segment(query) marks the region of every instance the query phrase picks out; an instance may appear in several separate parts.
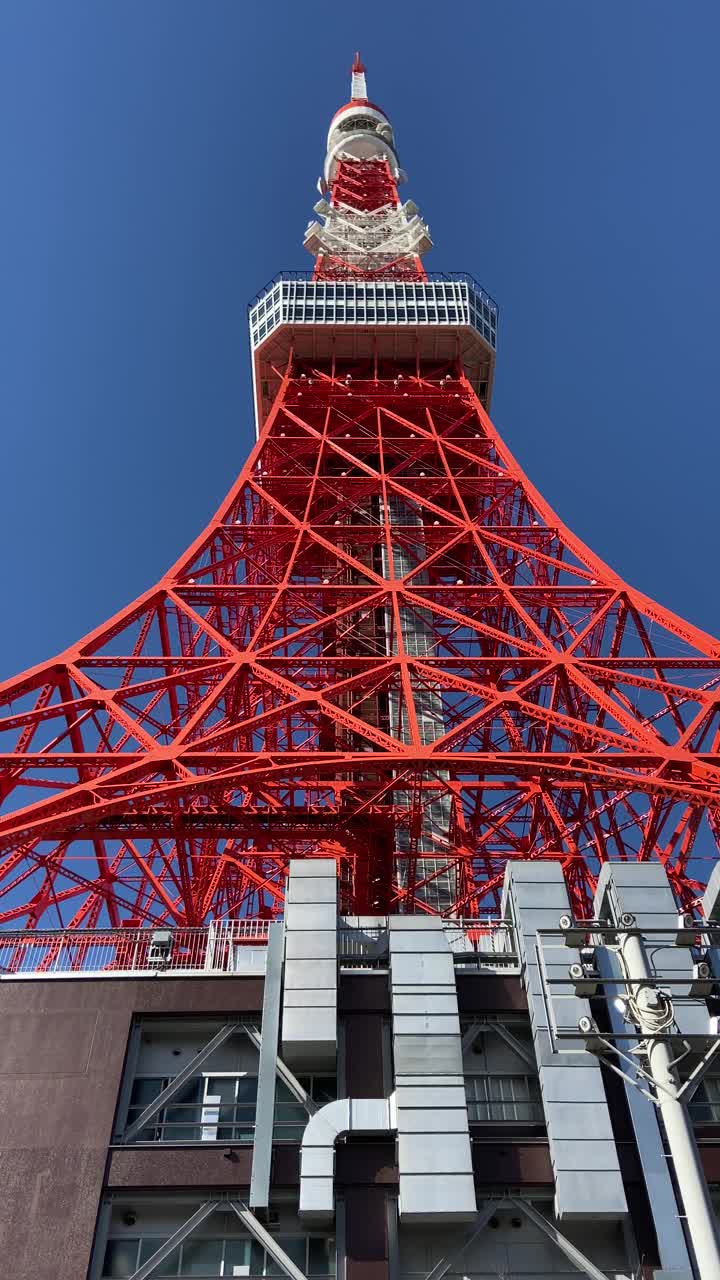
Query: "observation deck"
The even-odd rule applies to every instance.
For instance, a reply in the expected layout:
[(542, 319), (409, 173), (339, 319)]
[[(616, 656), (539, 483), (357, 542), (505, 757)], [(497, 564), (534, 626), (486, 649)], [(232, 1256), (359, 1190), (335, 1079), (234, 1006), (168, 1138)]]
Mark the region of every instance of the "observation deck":
[(374, 356), (376, 352), (384, 358), (401, 361), (458, 359), (485, 409), (490, 407), (497, 337), (498, 305), (491, 296), (469, 273), (431, 273), (425, 281), (377, 280), (315, 281), (310, 272), (282, 272), (267, 284), (248, 305), (257, 429), (264, 423), (280, 384), (278, 371), (284, 367), (291, 345), (296, 355), (306, 359), (351, 361)]

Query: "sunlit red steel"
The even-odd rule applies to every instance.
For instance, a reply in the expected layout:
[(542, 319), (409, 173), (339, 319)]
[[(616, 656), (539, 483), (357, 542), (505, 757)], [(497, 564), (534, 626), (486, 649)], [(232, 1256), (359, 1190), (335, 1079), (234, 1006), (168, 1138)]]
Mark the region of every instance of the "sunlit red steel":
[[(156, 586), (66, 652), (0, 686), (0, 925), (11, 928), (84, 928), (154, 923), (195, 926), (213, 919), (270, 918), (282, 912), (286, 867), (290, 856), (333, 856), (339, 863), (344, 910), (355, 913), (433, 910), (434, 877), (454, 887), (442, 910), (467, 917), (498, 908), (505, 864), (512, 858), (560, 859), (578, 909), (588, 909), (599, 866), (607, 859), (661, 859), (684, 906), (692, 906), (716, 856), (720, 831), (720, 644), (626, 584), (563, 525), (511, 457), (456, 360), (393, 360), (378, 341), (373, 358), (306, 360), (291, 354), (260, 437), (232, 490), (205, 531)], [(336, 181), (375, 209), (379, 168), (347, 161)], [(414, 618), (423, 637), (422, 652), (409, 650)], [(432, 741), (417, 709), (433, 705)], [(401, 267), (424, 279), (423, 267), (411, 256)], [(318, 278), (332, 278), (336, 268), (318, 261)]]

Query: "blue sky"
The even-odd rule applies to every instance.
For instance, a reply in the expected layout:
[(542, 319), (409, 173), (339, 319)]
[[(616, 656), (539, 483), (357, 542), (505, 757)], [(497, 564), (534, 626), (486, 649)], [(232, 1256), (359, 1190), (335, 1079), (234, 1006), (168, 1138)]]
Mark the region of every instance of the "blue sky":
[(4, 624), (0, 630), (0, 678), (48, 657), (148, 587), (204, 525), (240, 468), (252, 437), (245, 303), (277, 270), (311, 265), (301, 246), (330, 116), (347, 96), (348, 68), (358, 46), (368, 67), (370, 95), (391, 114), (409, 187), (434, 233), (431, 269), (469, 269), (502, 306), (494, 419), (527, 471), (570, 526), (633, 583), (708, 630), (720, 633), (720, 595), (717, 588), (719, 193), (717, 144), (719, 9), (716, 3), (671, 4), (665, 0), (476, 0), (447, 6), (401, 0), (360, 5), (224, 0), (6, 0), (0, 8), (0, 418), (3, 445), (0, 514)]

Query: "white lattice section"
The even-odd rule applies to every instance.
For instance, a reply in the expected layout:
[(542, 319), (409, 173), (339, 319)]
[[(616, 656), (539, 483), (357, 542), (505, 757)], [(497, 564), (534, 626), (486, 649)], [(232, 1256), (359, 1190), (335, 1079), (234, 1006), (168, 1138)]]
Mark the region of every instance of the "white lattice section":
[(377, 264), (403, 257), (423, 254), (430, 248), (432, 243), (427, 225), (421, 219), (414, 205), (409, 203), (399, 207), (390, 206), (371, 212), (358, 211), (345, 206), (327, 208), (323, 223), (313, 221), (307, 229), (304, 245), (313, 255), (324, 254), (339, 257), (358, 266)]

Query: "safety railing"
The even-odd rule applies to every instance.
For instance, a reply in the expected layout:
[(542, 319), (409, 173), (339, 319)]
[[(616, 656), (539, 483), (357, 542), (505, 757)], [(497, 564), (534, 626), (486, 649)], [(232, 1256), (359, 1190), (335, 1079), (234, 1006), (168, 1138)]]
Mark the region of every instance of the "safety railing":
[(338, 281), (314, 281), (313, 271), (287, 269), (278, 273), (261, 288), (248, 304), (249, 311), (276, 285), (288, 282), (318, 283), (323, 285), (332, 284), (358, 285), (391, 284), (399, 284), (416, 286), (425, 283), (442, 283), (449, 282), (466, 284), (497, 314), (499, 310), (498, 303), (470, 272), (450, 271), (445, 272), (431, 271), (426, 273), (425, 281), (406, 281), (389, 275), (385, 280), (367, 280), (360, 276)]
[(0, 978), (44, 977), (69, 977), (93, 975), (122, 976), (153, 973), (176, 974), (231, 974), (250, 969), (264, 970), (268, 921), (230, 921), (197, 928), (155, 929), (148, 928), (95, 931), (74, 931), (70, 930), (14, 933), (0, 933)]
[(462, 961), (467, 958), (471, 963), (474, 957), (479, 961), (491, 963), (497, 969), (517, 967), (518, 959), (514, 928), (509, 922), (494, 918), (472, 918), (445, 922), (445, 934), (451, 950)]
[[(105, 976), (123, 977), (149, 974), (177, 976), (206, 974), (225, 975), (250, 971), (264, 972), (269, 921), (237, 921), (218, 922), (203, 928), (137, 928), (85, 931), (77, 930), (0, 932), (0, 979)], [(445, 936), (458, 964), (494, 971), (517, 972), (518, 960), (512, 926), (499, 920), (470, 919), (445, 921)], [(343, 967), (383, 968), (387, 966), (387, 917), (377, 917), (367, 925), (344, 918), (338, 929), (338, 958)]]
[[(519, 972), (519, 965), (514, 930), (510, 923), (496, 919), (484, 918), (445, 920), (444, 929), (447, 942), (456, 959), (456, 964), (498, 972)], [(343, 968), (385, 968), (388, 964), (388, 917), (379, 917), (371, 924), (353, 923), (351, 918), (345, 918), (341, 924), (338, 935), (338, 950), (340, 963)]]

